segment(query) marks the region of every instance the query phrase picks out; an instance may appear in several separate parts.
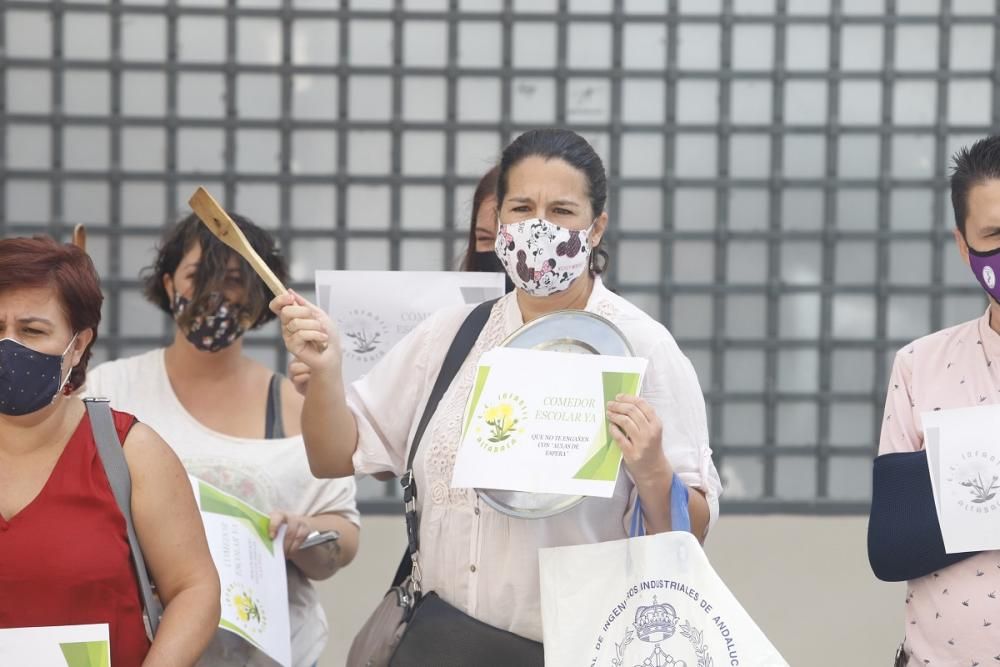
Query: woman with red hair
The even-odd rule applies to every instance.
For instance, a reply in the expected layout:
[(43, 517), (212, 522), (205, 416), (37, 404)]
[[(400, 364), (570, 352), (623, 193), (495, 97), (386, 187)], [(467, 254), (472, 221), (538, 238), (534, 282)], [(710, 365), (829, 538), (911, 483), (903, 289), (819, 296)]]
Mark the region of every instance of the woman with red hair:
[(156, 433), (126, 413), (112, 412), (132, 482), (131, 509), (141, 551), (165, 609), (154, 642), (148, 640), (142, 618), (143, 611), (123, 516), (116, 502), (98, 452), (84, 403), (72, 391), (82, 385), (97, 332), (103, 298), (94, 265), (81, 249), (45, 238), (0, 240), (0, 628), (108, 624), (112, 664), (118, 667), (193, 665), (210, 641), (218, 622), (220, 589), (188, 478), (179, 460)]

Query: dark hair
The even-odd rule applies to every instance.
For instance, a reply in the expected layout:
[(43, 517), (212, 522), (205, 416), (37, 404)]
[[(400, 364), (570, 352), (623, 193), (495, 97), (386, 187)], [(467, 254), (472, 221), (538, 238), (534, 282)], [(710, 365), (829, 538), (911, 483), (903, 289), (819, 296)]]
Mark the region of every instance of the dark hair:
[[(572, 131), (558, 128), (542, 128), (528, 131), (516, 138), (502, 153), (497, 181), (497, 195), (498, 205), (502, 203), (507, 193), (509, 172), (515, 166), (525, 159), (531, 157), (541, 157), (547, 160), (560, 159), (581, 172), (586, 178), (592, 213), (595, 218), (604, 212), (607, 199), (607, 178), (602, 161), (592, 147), (584, 138)], [(601, 274), (607, 270), (609, 255), (600, 243), (592, 250), (590, 271), (595, 274)]]
[(968, 197), (970, 189), (990, 179), (1000, 179), (1000, 135), (991, 135), (977, 141), (970, 147), (964, 147), (954, 154), (952, 158), (951, 195), (956, 224), (963, 237), (965, 234), (966, 219), (968, 215)]
[(494, 166), (482, 177), (478, 183), (473, 196), (468, 245), (461, 266), (461, 271), (475, 271), (474, 262), (476, 248), (476, 235), (477, 219), (483, 202), (489, 197), (497, 195), (497, 188), (498, 166)]
[(68, 388), (73, 389), (83, 386), (94, 343), (97, 339), (97, 330), (100, 322), (103, 297), (97, 272), (89, 256), (81, 249), (72, 245), (61, 244), (46, 236), (37, 236), (33, 238), (13, 238), (0, 240), (0, 293), (13, 289), (36, 288), (50, 288), (54, 290), (64, 313), (75, 334), (91, 328), (94, 335), (91, 342), (84, 351), (79, 362), (71, 371), (67, 384)]
[[(268, 307), (271, 293), (266, 285), (237, 253), (217, 239), (195, 215), (191, 214), (167, 231), (160, 245), (154, 265), (143, 271), (144, 297), (165, 313), (172, 314), (172, 305), (163, 283), (164, 275), (173, 277), (184, 255), (198, 244), (203, 252), (195, 276), (195, 288), (191, 298), (191, 307), (186, 308), (177, 324), (184, 328), (207, 308), (213, 293), (223, 293), (231, 259), (237, 256), (241, 282), (246, 294), (246, 300), (243, 304), (250, 320), (248, 328), (257, 328), (275, 317)], [(244, 216), (229, 212), (231, 217), (256, 251), (282, 282), (287, 282), (287, 268), (285, 260), (272, 237)]]

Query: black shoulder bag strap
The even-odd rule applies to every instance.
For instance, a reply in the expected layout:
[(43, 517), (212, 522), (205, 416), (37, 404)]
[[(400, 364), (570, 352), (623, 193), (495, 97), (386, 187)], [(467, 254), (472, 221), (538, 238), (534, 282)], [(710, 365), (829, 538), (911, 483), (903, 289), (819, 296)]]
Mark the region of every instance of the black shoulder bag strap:
[(131, 508), (131, 478), (121, 443), (115, 427), (108, 399), (104, 398), (85, 398), (84, 402), (89, 416), (97, 450), (117, 504), (125, 520), (128, 540), (132, 558), (135, 568), (143, 609), (147, 635), (151, 641), (157, 631), (162, 611), (160, 603), (153, 592), (143, 556), (135, 531)]
[(415, 433), (409, 452), (406, 470), (400, 480), (403, 491), (403, 495), (408, 544), (393, 581), (393, 586), (399, 586), (413, 571), (419, 547), (416, 505), (416, 487), (413, 472), (413, 466), (416, 454), (425, 430), (441, 399), (471, 351), (490, 315), (493, 306), (499, 299), (494, 299), (479, 304), (469, 314), (458, 331), (448, 350)]

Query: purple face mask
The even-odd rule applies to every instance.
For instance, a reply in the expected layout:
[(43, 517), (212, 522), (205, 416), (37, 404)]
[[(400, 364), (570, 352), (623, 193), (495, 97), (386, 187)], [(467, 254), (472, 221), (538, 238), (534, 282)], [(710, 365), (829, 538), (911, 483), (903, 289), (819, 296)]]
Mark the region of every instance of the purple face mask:
[(969, 246), (969, 254), (970, 266), (977, 279), (988, 294), (996, 300), (1000, 302), (1000, 287), (998, 279), (1000, 275), (1000, 248), (987, 252), (976, 251)]

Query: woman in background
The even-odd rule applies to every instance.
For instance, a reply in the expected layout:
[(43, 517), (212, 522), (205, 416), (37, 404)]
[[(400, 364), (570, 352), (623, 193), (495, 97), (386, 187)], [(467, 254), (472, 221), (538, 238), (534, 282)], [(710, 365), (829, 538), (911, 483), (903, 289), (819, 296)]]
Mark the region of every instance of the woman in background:
[[(479, 181), (473, 195), (468, 245), (461, 266), (461, 271), (476, 272), (504, 272), (504, 268), (494, 250), (497, 232), (497, 204), (496, 195), (498, 167), (494, 166)], [(513, 290), (513, 283), (507, 278), (507, 293)]]
[[(281, 524), (287, 526), (284, 546), (287, 562), (293, 666), (314, 666), (329, 636), (327, 622), (312, 582), (328, 578), (352, 560), (358, 545), (359, 523), (353, 478), (317, 481), (310, 472), (300, 433), (302, 400), (289, 381), (244, 354), (242, 334), (274, 319), (267, 307), (269, 293), (265, 285), (236, 253), (220, 242), (192, 214), (166, 233), (153, 269), (145, 278), (145, 297), (175, 320), (174, 341), (166, 348), (103, 364), (88, 376), (87, 393), (110, 397), (113, 404), (132, 411), (159, 431), (180, 456), (188, 472), (270, 514), (272, 536)], [(220, 632), (204, 658), (203, 665), (270, 665), (267, 658), (230, 633)], [(286, 281), (286, 266), (271, 237), (245, 217), (231, 215), (254, 248), (282, 281)], [(312, 531), (336, 531), (340, 538), (315, 548), (298, 548)]]

